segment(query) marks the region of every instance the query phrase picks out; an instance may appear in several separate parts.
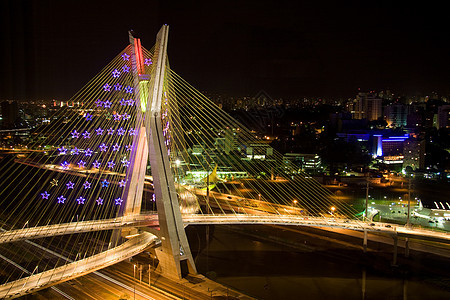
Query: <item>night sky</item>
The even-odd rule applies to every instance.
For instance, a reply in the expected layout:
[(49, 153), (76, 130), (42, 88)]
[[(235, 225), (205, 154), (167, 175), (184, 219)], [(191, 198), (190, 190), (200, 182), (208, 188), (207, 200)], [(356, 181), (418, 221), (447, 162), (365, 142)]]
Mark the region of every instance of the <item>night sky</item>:
[(172, 69), (201, 91), (232, 96), (254, 96), (259, 90), (264, 90), (275, 98), (296, 98), (304, 96), (335, 97), (353, 97), (359, 88), (364, 91), (390, 89), (397, 94), (420, 95), (436, 92), (441, 95), (450, 94), (450, 35), (448, 13), (444, 1), (387, 1), (212, 1), (83, 1), (56, 1), (42, 0), (36, 1), (0, 0), (1, 68), (0, 99), (32, 100), (37, 99), (68, 99), (127, 45), (129, 28), (138, 33), (145, 48), (151, 48), (161, 24), (170, 24), (168, 55)]

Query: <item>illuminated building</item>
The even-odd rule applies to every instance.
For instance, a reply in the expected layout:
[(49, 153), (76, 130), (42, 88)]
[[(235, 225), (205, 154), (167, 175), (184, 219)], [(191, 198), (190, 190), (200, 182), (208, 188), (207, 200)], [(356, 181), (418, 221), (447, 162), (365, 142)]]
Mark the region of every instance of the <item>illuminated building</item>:
[(417, 140), (411, 139), (406, 141), (405, 140), (403, 153), (404, 155), (403, 168), (410, 167), (414, 170), (419, 169), (425, 169), (425, 140)]

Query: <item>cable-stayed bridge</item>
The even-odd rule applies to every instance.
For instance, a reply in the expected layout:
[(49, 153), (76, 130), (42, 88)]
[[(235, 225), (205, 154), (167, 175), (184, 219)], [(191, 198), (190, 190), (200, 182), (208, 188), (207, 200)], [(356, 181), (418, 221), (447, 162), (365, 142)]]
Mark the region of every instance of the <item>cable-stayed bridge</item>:
[[(1, 273), (0, 297), (17, 297), (88, 273), (131, 257), (151, 247), (155, 249), (161, 271), (167, 277), (180, 278), (196, 270), (184, 229), (188, 224), (278, 224), (350, 229), (367, 232), (374, 231), (401, 236), (448, 242), (448, 234), (356, 219), (352, 207), (336, 199), (334, 195), (271, 148), (260, 133), (251, 131), (221, 110), (171, 69), (167, 57), (168, 26), (162, 26), (154, 47), (149, 50), (142, 47), (139, 39), (130, 34), (130, 44), (64, 106), (57, 108), (49, 123), (32, 132), (35, 143), (28, 146), (31, 151), (26, 158), (2, 160), (3, 181), (0, 200), (2, 229), (0, 236), (0, 252), (3, 257), (14, 256), (32, 275), (25, 277), (19, 272)], [(59, 249), (69, 258), (68, 262), (33, 256), (25, 241), (35, 239), (43, 246)]]

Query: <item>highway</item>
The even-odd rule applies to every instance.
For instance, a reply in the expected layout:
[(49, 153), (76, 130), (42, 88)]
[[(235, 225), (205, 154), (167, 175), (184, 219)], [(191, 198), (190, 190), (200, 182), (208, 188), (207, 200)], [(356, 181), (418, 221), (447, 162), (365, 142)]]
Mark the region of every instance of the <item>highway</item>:
[(49, 287), (55, 284), (82, 276), (131, 257), (141, 252), (155, 242), (157, 237), (149, 233), (145, 232), (130, 239), (119, 246), (100, 253), (96, 255), (77, 261), (58, 267), (54, 269), (35, 274), (28, 277), (7, 283), (0, 286), (0, 298), (14, 298), (42, 289)]

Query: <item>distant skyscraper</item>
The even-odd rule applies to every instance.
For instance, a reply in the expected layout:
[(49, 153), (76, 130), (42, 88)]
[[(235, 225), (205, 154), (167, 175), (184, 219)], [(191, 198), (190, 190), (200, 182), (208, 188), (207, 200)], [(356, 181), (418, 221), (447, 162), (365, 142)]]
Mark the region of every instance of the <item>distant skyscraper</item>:
[(406, 106), (407, 105), (395, 103), (397, 104), (392, 104), (385, 107), (384, 112), (385, 119), (389, 126), (393, 127), (397, 127), (406, 126), (407, 122), (408, 111), (408, 107)]
[(372, 93), (358, 93), (353, 103), (351, 110), (352, 115), (354, 119), (366, 119), (369, 121), (377, 120), (378, 118), (382, 116), (382, 100), (376, 94)]

